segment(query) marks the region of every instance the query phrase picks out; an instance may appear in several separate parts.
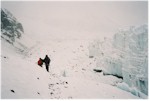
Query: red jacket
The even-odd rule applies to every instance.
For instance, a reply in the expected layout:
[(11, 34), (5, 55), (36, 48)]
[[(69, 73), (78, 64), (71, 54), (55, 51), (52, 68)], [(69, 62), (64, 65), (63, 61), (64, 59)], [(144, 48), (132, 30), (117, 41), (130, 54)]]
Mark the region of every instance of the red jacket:
[(38, 65), (41, 66), (43, 65), (43, 62), (40, 58), (38, 61)]

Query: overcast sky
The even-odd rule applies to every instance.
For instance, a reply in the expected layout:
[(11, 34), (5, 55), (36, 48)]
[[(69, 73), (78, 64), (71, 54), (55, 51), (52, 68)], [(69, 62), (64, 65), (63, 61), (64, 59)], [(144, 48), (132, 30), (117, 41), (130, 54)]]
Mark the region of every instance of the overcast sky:
[(4, 2), (4, 1), (0, 4), (2, 4), (2, 8), (5, 8), (11, 12), (19, 21), (23, 23), (25, 30), (27, 33), (29, 32), (35, 35), (38, 34), (43, 33), (40, 35), (44, 35), (61, 38), (59, 37), (66, 38), (81, 38), (85, 37), (90, 38), (95, 38), (104, 36), (108, 36), (116, 31), (117, 29), (129, 26), (138, 26), (142, 24), (148, 23), (148, 2), (136, 1), (126, 1), (122, 2), (116, 1), (94, 1), (96, 2), (88, 1), (74, 1), (70, 2), (64, 1), (60, 2), (56, 1), (44, 1), (46, 2), (38, 1), (27, 1), (21, 2), (17, 1), (9, 2), (11, 1)]

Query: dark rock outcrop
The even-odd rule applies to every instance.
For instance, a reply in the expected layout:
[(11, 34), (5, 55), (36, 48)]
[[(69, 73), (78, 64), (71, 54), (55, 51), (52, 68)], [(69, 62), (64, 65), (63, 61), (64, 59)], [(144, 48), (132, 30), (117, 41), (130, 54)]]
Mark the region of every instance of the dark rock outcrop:
[(6, 40), (10, 43), (13, 44), (13, 41), (14, 43), (16, 38), (20, 38), (24, 32), (24, 30), (22, 24), (19, 22), (17, 20), (9, 11), (3, 8), (1, 10), (1, 34), (2, 32), (1, 37)]

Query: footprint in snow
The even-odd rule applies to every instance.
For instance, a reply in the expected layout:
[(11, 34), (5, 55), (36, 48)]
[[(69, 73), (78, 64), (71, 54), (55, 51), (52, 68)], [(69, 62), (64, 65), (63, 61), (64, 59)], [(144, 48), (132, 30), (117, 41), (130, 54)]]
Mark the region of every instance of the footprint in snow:
[(6, 56), (2, 56), (3, 58), (8, 59), (8, 57)]
[(55, 93), (52, 92), (49, 94), (53, 95)]
[(41, 93), (37, 92), (38, 95), (41, 95), (39, 94)]
[(13, 93), (15, 93), (15, 91), (13, 90), (9, 90)]
[(65, 83), (68, 84), (68, 82)]

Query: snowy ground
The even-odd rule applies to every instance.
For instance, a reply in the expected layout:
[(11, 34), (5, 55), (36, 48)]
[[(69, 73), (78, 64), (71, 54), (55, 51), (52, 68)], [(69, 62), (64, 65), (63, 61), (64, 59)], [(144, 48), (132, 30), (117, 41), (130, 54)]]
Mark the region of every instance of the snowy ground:
[[(1, 85), (2, 93), (2, 99), (22, 99), (26, 98), (51, 99), (140, 99), (130, 93), (120, 89), (115, 86), (117, 82), (122, 82), (122, 80), (117, 78), (113, 76), (103, 76), (103, 74), (94, 72), (93, 69), (95, 66), (95, 59), (89, 58), (88, 53), (88, 42), (84, 40), (72, 40), (58, 41), (54, 40), (44, 44), (41, 41), (28, 51), (28, 56), (21, 53), (3, 40), (2, 41), (2, 52), (1, 56), (2, 66), (2, 87)], [(46, 54), (50, 56), (51, 60), (50, 73), (47, 72), (44, 65), (42, 68), (38, 66), (36, 62), (38, 61), (39, 57), (44, 58)]]

